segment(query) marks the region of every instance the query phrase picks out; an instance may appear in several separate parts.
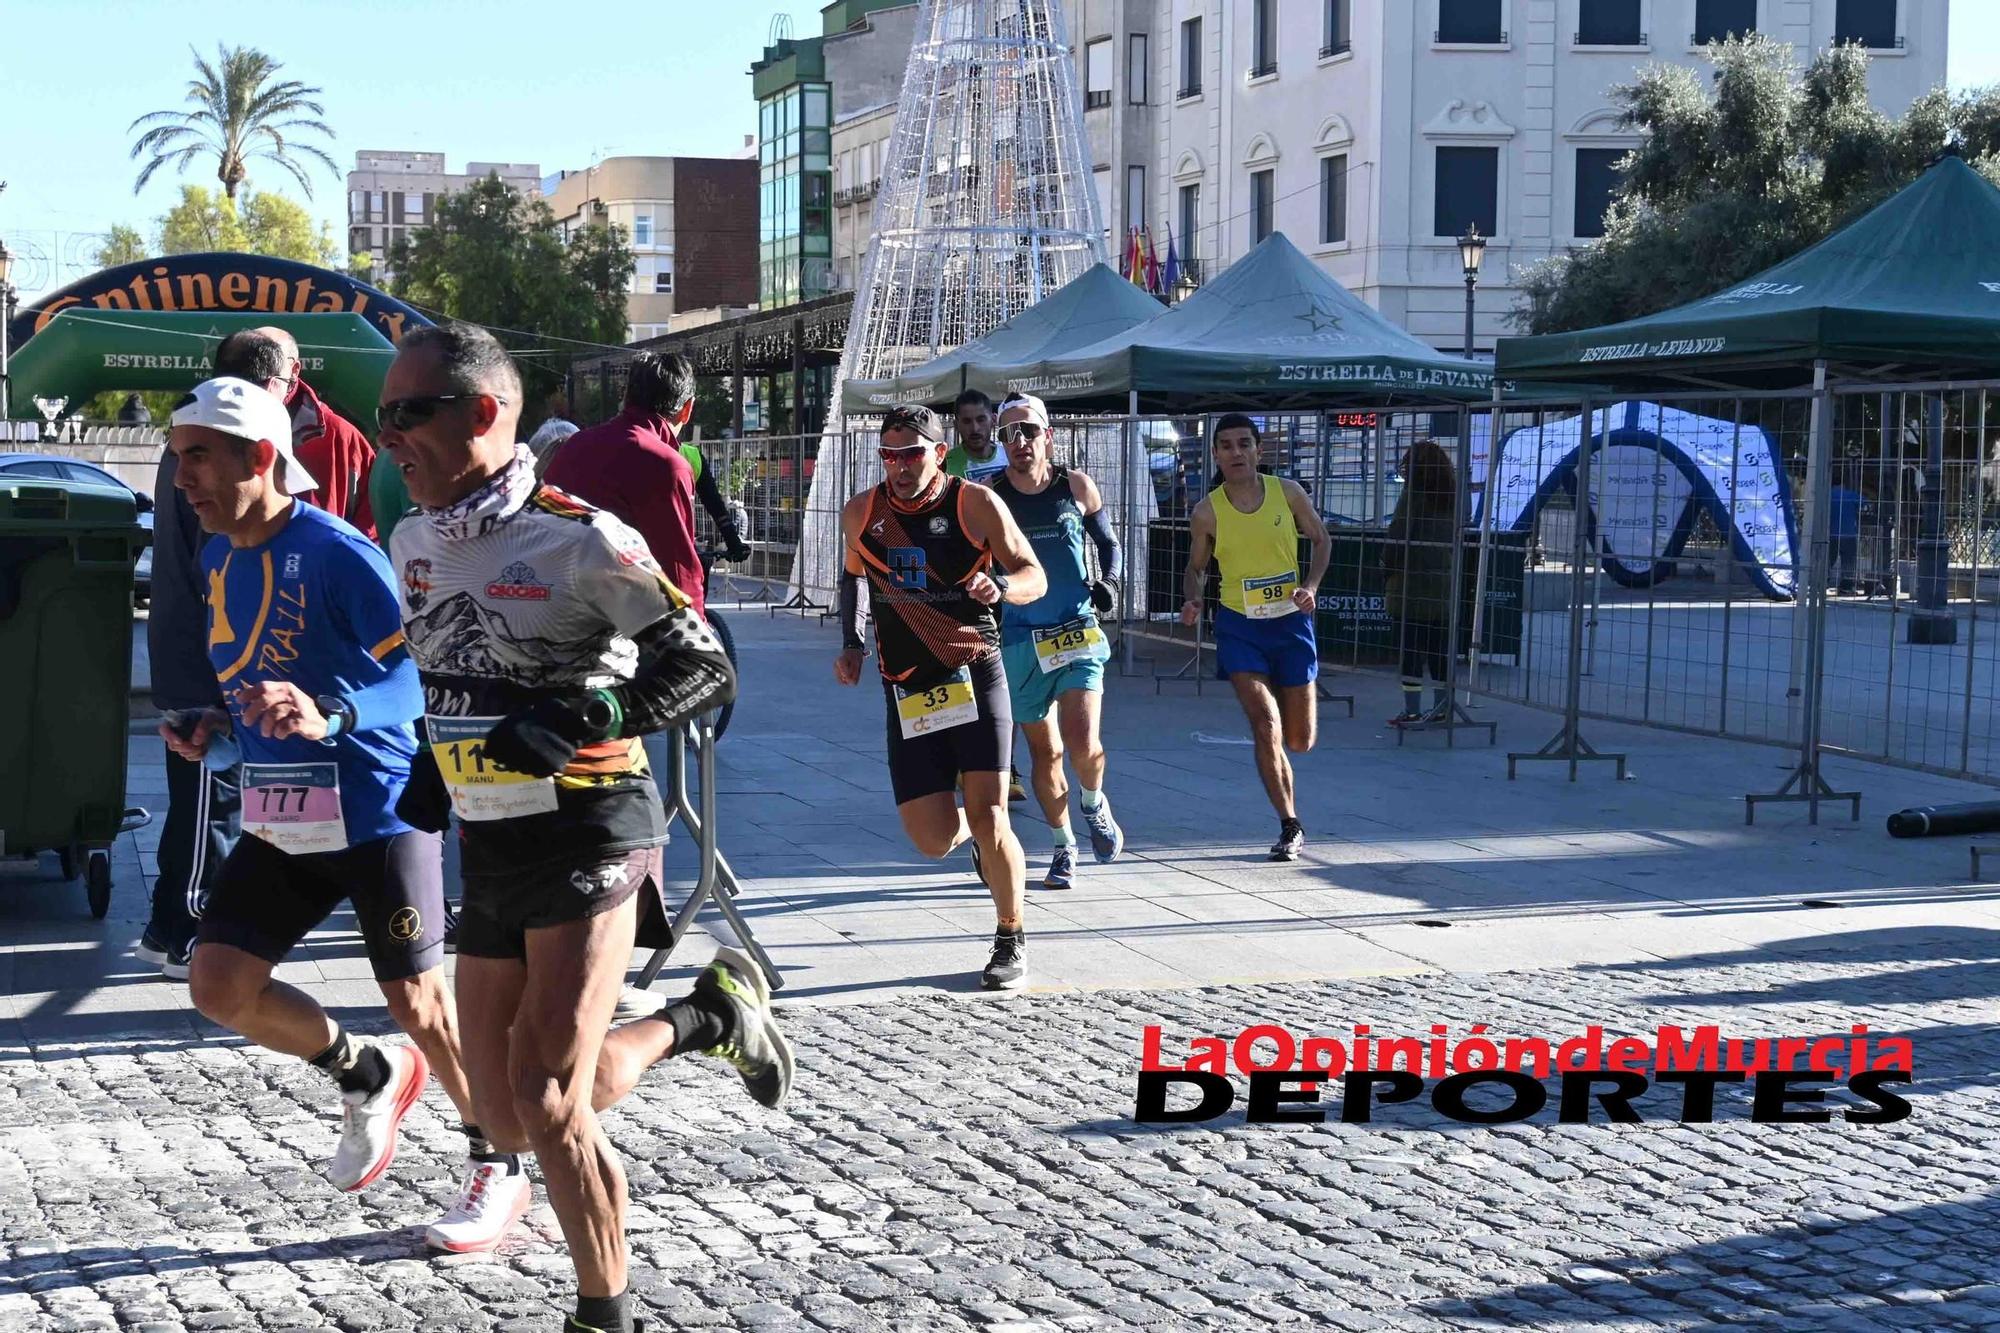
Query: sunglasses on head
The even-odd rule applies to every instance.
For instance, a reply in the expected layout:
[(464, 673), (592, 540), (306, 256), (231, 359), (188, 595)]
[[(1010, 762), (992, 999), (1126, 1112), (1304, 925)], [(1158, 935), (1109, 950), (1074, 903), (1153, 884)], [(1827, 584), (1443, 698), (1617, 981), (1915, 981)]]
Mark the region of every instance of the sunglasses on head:
[(1000, 434), (1003, 440), (1010, 442), (1023, 439), (1033, 441), (1041, 438), (1045, 432), (1045, 428), (1037, 422), (1017, 422), (1001, 427)]
[(484, 395), (454, 393), (403, 398), (379, 405), (377, 411), (378, 426), (385, 430), (392, 428), (404, 432), (434, 417), (440, 405), (449, 403), (475, 400)]

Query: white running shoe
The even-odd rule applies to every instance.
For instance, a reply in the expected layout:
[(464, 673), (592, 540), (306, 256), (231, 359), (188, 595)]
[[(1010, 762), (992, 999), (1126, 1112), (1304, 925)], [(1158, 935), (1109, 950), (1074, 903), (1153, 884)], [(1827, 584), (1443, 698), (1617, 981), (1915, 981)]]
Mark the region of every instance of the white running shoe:
[(469, 1160), (457, 1202), (441, 1219), (427, 1228), (426, 1241), (431, 1248), (457, 1253), (487, 1252), (497, 1248), (507, 1232), (530, 1210), (533, 1189), (526, 1173), (508, 1174), (505, 1163)]
[(385, 1171), (394, 1157), (399, 1123), (422, 1092), (429, 1075), (428, 1062), (419, 1048), (371, 1042), (390, 1062), (391, 1076), (376, 1094), (343, 1093), (343, 1127), (338, 1148), (326, 1171), (335, 1187), (350, 1193), (367, 1187)]
[(625, 1022), (656, 1015), (665, 1003), (664, 997), (653, 991), (628, 985), (623, 987), (613, 1015), (615, 1022)]

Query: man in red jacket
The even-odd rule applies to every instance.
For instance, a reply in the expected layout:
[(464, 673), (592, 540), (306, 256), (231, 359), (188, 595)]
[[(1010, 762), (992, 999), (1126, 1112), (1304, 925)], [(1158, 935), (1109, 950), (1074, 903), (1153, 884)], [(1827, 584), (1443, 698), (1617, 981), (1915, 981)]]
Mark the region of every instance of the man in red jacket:
[(262, 326), (252, 331), (279, 344), (286, 358), (285, 375), (264, 387), (283, 400), (292, 419), (294, 450), (302, 466), (319, 481), (319, 488), (309, 499), (317, 507), (343, 519), (373, 538), (375, 534), (367, 481), (375, 450), (362, 431), (329, 408), (303, 379), (299, 346), (290, 332), (275, 326)]
[(691, 364), (685, 356), (641, 352), (632, 359), (623, 410), (614, 418), (571, 435), (561, 446), (544, 476), (548, 484), (611, 513), (639, 532), (669, 580), (691, 600), (697, 613), (705, 616), (704, 579), (695, 539), (692, 470), (677, 448), (677, 434), (691, 419), (696, 384)]

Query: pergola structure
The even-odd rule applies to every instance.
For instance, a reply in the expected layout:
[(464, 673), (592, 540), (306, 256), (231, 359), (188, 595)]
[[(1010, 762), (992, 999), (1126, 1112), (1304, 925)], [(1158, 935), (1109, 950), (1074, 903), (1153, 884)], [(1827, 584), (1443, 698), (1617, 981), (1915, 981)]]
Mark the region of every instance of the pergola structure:
[(853, 307), (853, 293), (840, 293), (784, 307), (755, 312), (635, 343), (620, 351), (571, 363), (569, 394), (574, 403), (578, 389), (595, 382), (605, 405), (622, 399), (626, 364), (639, 351), (679, 352), (691, 360), (697, 377), (730, 379), (733, 431), (739, 439), (744, 433), (744, 382), (747, 376), (792, 375), (793, 422), (805, 421), (805, 371), (839, 364)]

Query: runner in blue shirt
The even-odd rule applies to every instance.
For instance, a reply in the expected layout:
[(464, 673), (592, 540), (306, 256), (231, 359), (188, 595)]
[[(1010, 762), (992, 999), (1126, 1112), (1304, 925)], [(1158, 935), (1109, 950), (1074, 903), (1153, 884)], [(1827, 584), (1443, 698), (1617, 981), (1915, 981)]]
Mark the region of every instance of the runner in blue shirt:
[[(218, 744), (241, 751), (244, 834), (228, 858), (199, 930), (189, 978), (193, 1002), (206, 1017), (269, 1048), (304, 1058), (334, 1079), (345, 1105), (342, 1135), (327, 1175), (341, 1190), (360, 1190), (379, 1177), (393, 1158), (398, 1127), (434, 1071), (465, 1122), (472, 1158), (458, 1205), (428, 1232), (431, 1245), (455, 1251), (491, 1249), (529, 1204), (528, 1181), (517, 1156), (493, 1153), (473, 1124), (458, 1045), (455, 1006), (442, 969), (444, 917), (439, 835), (414, 829), (396, 814), (417, 748), (412, 724), (424, 707), (417, 672), (404, 643), (399, 604), (387, 561), (370, 539), (344, 521), (292, 498), (315, 486), (292, 452), (289, 421), (281, 403), (260, 386), (223, 376), (200, 385), (172, 415), (176, 482), (211, 539), (201, 553), (208, 614), (207, 645), (226, 708), (189, 710), (163, 721), (161, 735), (181, 757), (200, 761)], [(272, 977), (273, 968), (344, 900), (350, 900), (389, 1012), (416, 1045), (393, 1045), (351, 1036), (307, 994)]]

